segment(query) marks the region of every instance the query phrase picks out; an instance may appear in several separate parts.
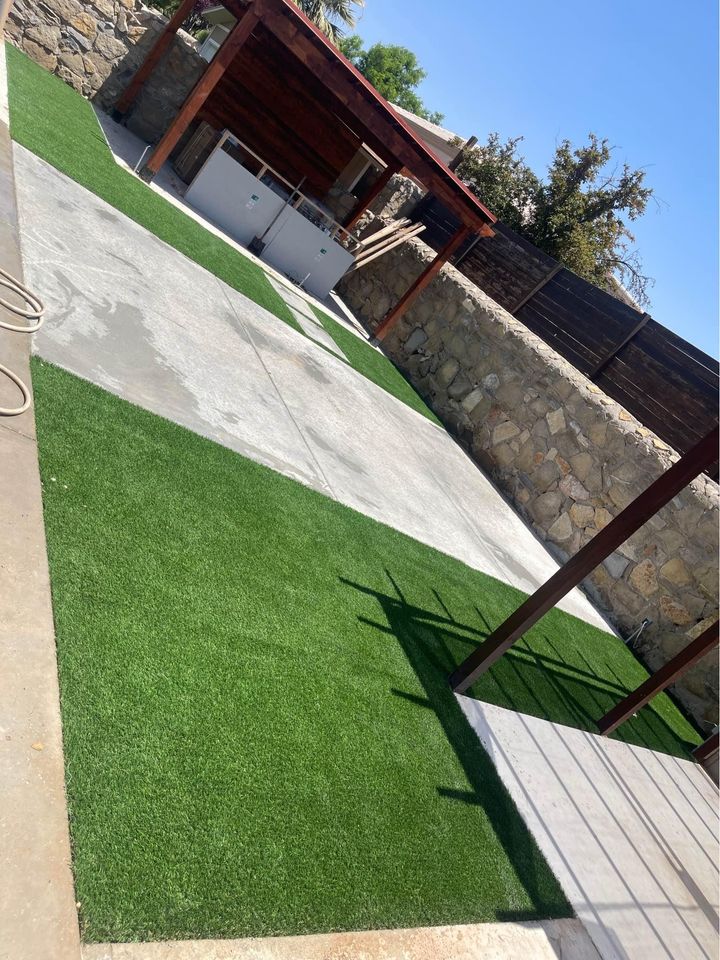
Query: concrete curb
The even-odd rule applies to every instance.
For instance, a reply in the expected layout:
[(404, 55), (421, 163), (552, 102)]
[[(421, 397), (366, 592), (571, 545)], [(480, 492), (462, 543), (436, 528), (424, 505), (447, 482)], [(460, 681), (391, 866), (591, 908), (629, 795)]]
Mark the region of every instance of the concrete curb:
[[(33, 408), (18, 417), (0, 417), (0, 659), (4, 668), (0, 672), (0, 834), (3, 846), (0, 861), (0, 959), (8, 960), (79, 960), (80, 944), (72, 876), (70, 845), (64, 785), (64, 770), (56, 655)], [(7, 119), (5, 48), (0, 42), (0, 265), (19, 279), (22, 275), (15, 197), (12, 148)], [(0, 359), (30, 386), (30, 337), (0, 329)], [(0, 398), (17, 404), (17, 394), (4, 382), (0, 384)]]
[(579, 920), (553, 920), (544, 922), (496, 923), (311, 935), (305, 936), (234, 940), (176, 941), (142, 944), (101, 944), (84, 946), (82, 960), (559, 960), (599, 960), (599, 955)]

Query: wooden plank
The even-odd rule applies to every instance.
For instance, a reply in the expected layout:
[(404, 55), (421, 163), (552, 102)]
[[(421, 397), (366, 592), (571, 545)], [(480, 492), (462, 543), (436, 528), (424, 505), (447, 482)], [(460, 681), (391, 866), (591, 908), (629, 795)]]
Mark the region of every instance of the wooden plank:
[(600, 358), (599, 350), (597, 346), (592, 347), (582, 340), (572, 328), (555, 324), (536, 310), (535, 303), (528, 303), (517, 312), (517, 318), (527, 327), (561, 355), (570, 361), (583, 373), (587, 374), (598, 362)]
[(615, 362), (598, 376), (596, 383), (612, 395), (620, 393), (627, 399), (628, 404), (649, 402), (657, 405), (658, 409), (665, 411), (673, 418), (683, 423), (690, 419), (704, 425), (698, 430), (709, 426), (708, 416), (714, 422), (717, 415), (717, 399), (713, 396), (705, 397), (697, 393), (689, 393), (678, 390), (670, 383), (663, 385), (662, 380), (651, 373), (646, 373), (634, 364), (628, 364), (616, 359)]
[(634, 691), (617, 704), (598, 721), (598, 727), (601, 735), (609, 735), (659, 693), (684, 674), (696, 663), (717, 646), (719, 641), (718, 622), (716, 621), (672, 659), (658, 670)]
[(706, 387), (712, 390), (716, 390), (720, 381), (716, 372), (710, 367), (696, 360), (688, 354), (680, 351), (673, 343), (662, 336), (662, 329), (655, 321), (651, 321), (634, 340), (631, 350), (624, 351), (625, 356), (639, 350), (652, 362), (671, 369), (678, 374), (681, 382), (691, 382), (699, 389)]
[(668, 357), (658, 360), (644, 350), (637, 341), (627, 345), (626, 349), (601, 373), (609, 379), (615, 379), (617, 375), (629, 374), (637, 390), (661, 391), (665, 400), (670, 403), (670, 395), (674, 397), (673, 402), (695, 406), (698, 411), (706, 408), (708, 401), (714, 408), (717, 404), (717, 387), (705, 384), (696, 379), (695, 370), (678, 370)]
[(629, 329), (628, 325), (604, 314), (567, 292), (561, 285), (565, 271), (560, 272), (537, 295), (532, 304), (534, 310), (543, 315), (556, 324), (574, 330), (577, 335), (582, 333), (582, 339), (592, 346), (600, 359), (616, 345)]
[(613, 320), (623, 329), (628, 329), (636, 323), (642, 312), (615, 297), (611, 294), (575, 274), (571, 270), (567, 270), (559, 280), (558, 286), (564, 289), (571, 296), (599, 314)]
[(182, 0), (182, 2), (157, 39), (144, 60), (117, 101), (113, 110), (113, 119), (120, 120), (125, 115), (136, 99), (141, 89), (171, 44), (178, 30), (192, 12), (196, 0)]
[(378, 247), (371, 248), (366, 256), (358, 258), (353, 266), (351, 267), (349, 272), (353, 272), (365, 266), (369, 263), (408, 241), (421, 233), (426, 227), (422, 224), (416, 224), (406, 230), (400, 232), (397, 236), (389, 238), (388, 242), (379, 244)]
[(717, 461), (719, 432), (716, 426), (711, 432), (645, 490), (600, 531), (552, 577), (530, 597), (487, 638), (452, 674), (449, 680), (453, 692), (464, 694), (478, 677), (488, 669), (536, 622), (594, 570), (604, 560), (703, 471)]
[(375, 331), (374, 338), (379, 341), (384, 338), (405, 312), (435, 277), (454, 252), (471, 233), (471, 227), (461, 227), (456, 234), (437, 255), (411, 286), (398, 303), (391, 309)]
[(223, 75), (229, 63), (248, 38), (259, 21), (257, 11), (260, 7), (260, 0), (255, 0), (255, 5), (249, 9), (236, 24), (214, 58), (189, 95), (168, 129), (152, 152), (141, 173), (146, 179), (150, 179), (158, 172), (188, 126)]
[(720, 361), (704, 352), (653, 319), (647, 326), (652, 327), (656, 335), (656, 339), (663, 339), (667, 346), (675, 350), (680, 354), (693, 360), (701, 367), (715, 376), (720, 376)]

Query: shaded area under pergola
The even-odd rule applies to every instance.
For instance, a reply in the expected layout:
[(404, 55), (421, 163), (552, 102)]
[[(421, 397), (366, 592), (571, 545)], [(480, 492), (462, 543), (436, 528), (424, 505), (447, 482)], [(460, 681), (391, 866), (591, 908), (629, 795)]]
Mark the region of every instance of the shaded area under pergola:
[[(251, 130), (283, 174), (296, 181), (304, 179), (319, 189), (326, 187), (358, 148), (366, 143), (386, 165), (379, 179), (366, 190), (346, 219), (345, 228), (352, 228), (395, 173), (403, 171), (440, 200), (461, 224), (455, 234), (380, 323), (375, 336), (382, 339), (463, 242), (473, 236), (491, 236), (495, 217), (454, 173), (440, 161), (362, 75), (290, 0), (227, 0), (223, 5), (238, 20), (147, 160), (140, 174), (152, 180), (196, 118), (206, 117), (217, 128)], [(124, 117), (193, 6), (194, 0), (184, 0), (117, 102), (115, 116)]]

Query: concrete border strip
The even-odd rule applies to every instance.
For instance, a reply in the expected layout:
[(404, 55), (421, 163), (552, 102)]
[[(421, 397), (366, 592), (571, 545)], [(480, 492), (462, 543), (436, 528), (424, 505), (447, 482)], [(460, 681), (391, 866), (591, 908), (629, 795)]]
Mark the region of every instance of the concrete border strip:
[[(56, 653), (33, 408), (19, 416), (0, 419), (0, 661), (0, 826), (0, 959), (8, 960), (79, 960), (80, 943), (71, 866), (71, 854), (64, 784), (64, 768)], [(0, 43), (0, 265), (21, 279), (22, 267), (18, 238), (11, 139), (6, 117), (5, 47)], [(30, 337), (0, 329), (0, 358), (30, 386)], [(11, 396), (5, 383), (0, 384), (3, 398)]]
[(599, 960), (599, 955), (579, 920), (569, 919), (534, 922), (472, 924), (405, 929), (234, 940), (174, 941), (140, 944), (136, 943), (87, 945), (83, 949), (83, 960), (401, 960), (535, 960)]

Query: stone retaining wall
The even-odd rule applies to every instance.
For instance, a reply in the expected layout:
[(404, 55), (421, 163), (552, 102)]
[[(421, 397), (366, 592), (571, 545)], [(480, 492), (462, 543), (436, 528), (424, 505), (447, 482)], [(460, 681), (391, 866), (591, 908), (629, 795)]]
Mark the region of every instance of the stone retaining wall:
[[(679, 456), (543, 342), (452, 267), (446, 266), (384, 341), (389, 355), (561, 562), (573, 555)], [(704, 477), (692, 484), (593, 573), (584, 586), (590, 596), (626, 637), (647, 617), (653, 621), (643, 634), (639, 651), (650, 667), (657, 670), (718, 616), (718, 486)], [(412, 240), (345, 278), (339, 291), (349, 305), (370, 327), (381, 319), (435, 254), (420, 240)], [(700, 662), (676, 685), (675, 694), (706, 730), (718, 721), (718, 655), (710, 655)]]
[[(10, 40), (41, 66), (55, 74), (106, 111), (110, 110), (167, 22), (162, 15), (133, 0), (15, 0), (10, 10), (6, 31)], [(163, 59), (144, 86), (128, 119), (127, 126), (147, 142), (155, 142), (165, 130), (207, 65), (198, 55), (196, 41), (181, 30)]]

